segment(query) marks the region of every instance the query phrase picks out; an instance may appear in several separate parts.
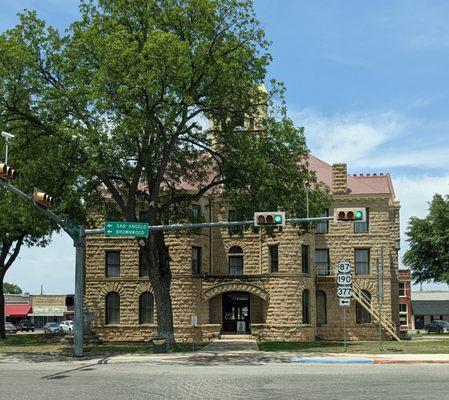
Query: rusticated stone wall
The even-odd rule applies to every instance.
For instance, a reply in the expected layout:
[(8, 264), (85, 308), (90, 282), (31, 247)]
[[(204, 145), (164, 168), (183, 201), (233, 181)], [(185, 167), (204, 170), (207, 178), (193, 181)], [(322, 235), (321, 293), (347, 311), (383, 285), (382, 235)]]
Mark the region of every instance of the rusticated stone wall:
[[(387, 195), (356, 196), (349, 194), (335, 195), (329, 215), (333, 214), (333, 207), (369, 207), (369, 233), (354, 233), (354, 223), (329, 223), (329, 234), (306, 233), (298, 227), (276, 228), (271, 236), (265, 230), (257, 231), (246, 229), (242, 234), (230, 235), (227, 229), (202, 229), (200, 234), (180, 231), (166, 235), (166, 241), (170, 254), (173, 277), (171, 290), (176, 340), (181, 341), (192, 341), (191, 315), (198, 315), (198, 326), (195, 330), (195, 340), (208, 341), (219, 335), (222, 318), (221, 294), (228, 291), (245, 291), (251, 294), (251, 333), (257, 337), (269, 340), (314, 340), (316, 336), (321, 339), (341, 340), (343, 336), (342, 310), (336, 297), (335, 277), (338, 261), (342, 259), (351, 261), (354, 269), (354, 248), (370, 248), (370, 274), (353, 276), (361, 288), (370, 292), (372, 301), (376, 302), (376, 260), (383, 245), (384, 261), (384, 295), (383, 314), (396, 322), (398, 313), (397, 298), (397, 283), (399, 223), (399, 207), (391, 204)], [(107, 238), (99, 235), (88, 238), (86, 246), (85, 309), (94, 312), (93, 330), (104, 340), (148, 340), (156, 335), (156, 324), (139, 325), (139, 297), (145, 291), (152, 291), (148, 278), (139, 277), (139, 264), (138, 247), (135, 239)], [(345, 313), (349, 340), (378, 339), (378, 328), (376, 324), (355, 324), (355, 299)], [(114, 290), (120, 294), (121, 308), (120, 325), (105, 325), (104, 311), (106, 294)], [(332, 277), (325, 284), (315, 274), (314, 249), (329, 248)], [(105, 254), (106, 250), (121, 250), (121, 277), (105, 277)], [(242, 247), (244, 257), (243, 276), (230, 276), (228, 264), (229, 249), (234, 246)], [(203, 200), (201, 206), (206, 221), (211, 214), (213, 221), (226, 220), (228, 209), (220, 203)], [(316, 326), (316, 289), (325, 290), (327, 303), (327, 323)], [(192, 275), (191, 251), (192, 246), (202, 247), (202, 266), (200, 275)], [(269, 245), (279, 245), (279, 272), (270, 272)], [(304, 290), (309, 290), (310, 320), (309, 324), (303, 324), (301, 296)], [(303, 273), (301, 269), (301, 245), (310, 245), (309, 273)], [(155, 306), (153, 318), (156, 322), (157, 310)]]

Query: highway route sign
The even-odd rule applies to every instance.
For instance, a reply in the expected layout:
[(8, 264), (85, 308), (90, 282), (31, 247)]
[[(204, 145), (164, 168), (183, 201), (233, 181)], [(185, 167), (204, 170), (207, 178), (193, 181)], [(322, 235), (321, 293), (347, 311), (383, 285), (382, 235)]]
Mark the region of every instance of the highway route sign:
[(350, 262), (346, 261), (340, 261), (338, 264), (338, 273), (350, 273), (351, 267), (351, 266)]
[(337, 277), (337, 284), (340, 285), (352, 285), (352, 275), (349, 273), (346, 273), (342, 274), (338, 274)]
[(341, 286), (337, 287), (337, 297), (340, 298), (351, 298), (352, 296), (352, 287), (350, 286)]

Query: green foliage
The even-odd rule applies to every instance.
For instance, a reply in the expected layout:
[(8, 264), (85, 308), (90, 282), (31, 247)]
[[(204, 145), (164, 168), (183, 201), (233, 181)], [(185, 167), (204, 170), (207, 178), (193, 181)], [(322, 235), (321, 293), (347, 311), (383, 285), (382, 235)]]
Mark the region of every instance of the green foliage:
[(415, 217), (411, 217), (406, 233), (410, 247), (404, 256), (403, 261), (405, 265), (411, 267), (412, 273), (412, 278), (418, 283), (432, 280), (436, 282), (442, 282), (449, 283), (449, 196), (443, 196), (436, 193), (430, 203), (428, 215), (422, 219)]
[(17, 285), (12, 283), (4, 282), (3, 285), (3, 293), (8, 294), (22, 294), (22, 289)]

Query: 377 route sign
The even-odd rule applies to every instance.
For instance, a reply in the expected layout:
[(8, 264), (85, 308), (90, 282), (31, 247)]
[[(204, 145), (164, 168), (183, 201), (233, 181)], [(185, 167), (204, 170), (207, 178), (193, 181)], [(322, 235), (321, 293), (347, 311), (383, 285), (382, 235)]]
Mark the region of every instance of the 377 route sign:
[(351, 298), (352, 296), (352, 287), (348, 286), (339, 286), (337, 289), (337, 297), (340, 298)]

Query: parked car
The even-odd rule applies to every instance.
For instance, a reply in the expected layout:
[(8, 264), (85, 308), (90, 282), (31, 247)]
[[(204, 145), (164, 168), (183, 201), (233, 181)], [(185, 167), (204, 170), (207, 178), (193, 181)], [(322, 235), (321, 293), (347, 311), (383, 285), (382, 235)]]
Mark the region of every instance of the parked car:
[(73, 329), (73, 321), (71, 320), (65, 320), (67, 321), (63, 321), (60, 325), (62, 332), (67, 333), (72, 333)]
[(435, 320), (430, 323), (425, 325), (425, 330), (429, 333), (433, 332), (444, 333), (449, 333), (449, 322), (447, 321), (439, 320)]
[(21, 331), (29, 331), (34, 332), (34, 324), (29, 320), (21, 320), (17, 328)]
[(17, 333), (17, 329), (12, 323), (8, 322), (6, 322), (5, 327), (5, 331), (6, 333), (15, 334)]
[(53, 322), (49, 322), (44, 325), (44, 333), (52, 334), (56, 334), (61, 332), (61, 328), (60, 327), (57, 323)]

